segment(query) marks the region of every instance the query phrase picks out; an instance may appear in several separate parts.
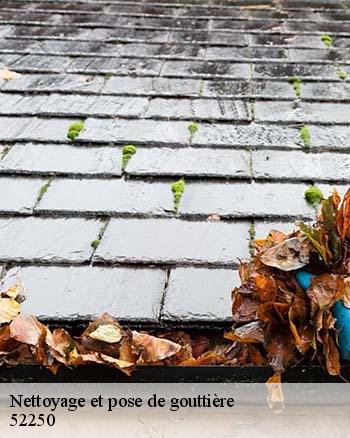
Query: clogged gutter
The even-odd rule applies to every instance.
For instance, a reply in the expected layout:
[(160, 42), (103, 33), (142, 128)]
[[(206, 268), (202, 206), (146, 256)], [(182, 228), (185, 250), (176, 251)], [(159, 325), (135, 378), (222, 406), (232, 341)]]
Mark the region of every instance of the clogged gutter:
[(232, 292), (232, 314), (234, 325), (220, 340), (203, 336), (194, 337), (184, 331), (148, 333), (128, 330), (106, 313), (91, 323), (79, 337), (72, 337), (66, 330), (59, 328), (52, 331), (34, 317), (21, 313), (21, 303), (24, 299), (24, 290), (19, 271), (10, 271), (0, 283), (0, 364), (11, 366), (22, 364), (45, 366), (55, 374), (61, 366), (74, 367), (89, 364), (101, 364), (118, 369), (129, 376), (138, 365), (173, 365), (188, 366), (211, 365), (242, 366), (248, 365), (263, 366), (270, 365), (275, 373), (271, 381), (278, 382), (284, 370), (303, 361), (308, 364), (318, 360), (331, 375), (341, 375), (341, 359), (350, 360), (350, 189), (342, 202), (336, 190), (328, 199), (322, 199), (319, 216), (314, 225), (299, 224), (299, 229), (288, 236), (272, 229), (266, 239), (254, 241), (255, 254), (240, 266), (241, 285)]

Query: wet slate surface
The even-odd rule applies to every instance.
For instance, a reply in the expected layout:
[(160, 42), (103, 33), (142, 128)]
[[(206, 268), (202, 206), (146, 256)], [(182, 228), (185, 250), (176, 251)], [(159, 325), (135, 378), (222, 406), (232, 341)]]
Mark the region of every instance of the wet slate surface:
[(165, 304), (161, 315), (163, 320), (173, 320), (177, 318), (184, 322), (196, 320), (201, 321), (210, 321), (217, 319), (230, 321), (231, 317), (231, 292), (233, 288), (239, 285), (239, 280), (238, 271), (233, 271), (229, 269), (177, 268), (171, 271), (168, 285), (165, 294)]
[(87, 261), (91, 258), (93, 251), (90, 243), (97, 238), (100, 227), (99, 221), (95, 220), (86, 220), (75, 218), (44, 219), (32, 217), (24, 218), (0, 219), (0, 237), (2, 244), (0, 250), (0, 260), (5, 261), (69, 262), (76, 263)]
[(30, 180), (18, 178), (0, 178), (0, 184), (1, 188), (0, 193), (0, 208), (2, 213), (9, 213), (18, 212), (24, 214), (30, 214), (35, 206), (40, 189), (45, 182), (45, 180), (35, 179), (30, 179)]
[[(87, 320), (93, 317), (97, 317), (108, 309), (109, 313), (119, 319), (128, 320), (153, 321), (159, 318), (160, 305), (163, 294), (166, 277), (165, 270), (146, 268), (125, 268), (119, 267), (111, 268), (83, 266), (79, 267), (32, 267), (22, 268), (22, 276), (27, 288), (28, 298), (23, 306), (24, 311), (38, 314), (41, 318), (56, 319), (63, 316), (70, 320), (83, 319)], [(136, 300), (135, 296), (141, 284), (143, 295), (142, 300)], [(77, 302), (81, 303), (78, 308), (73, 304)], [(84, 289), (84, 299), (80, 296)]]
[(101, 243), (97, 249), (93, 259), (97, 261), (140, 263), (175, 264), (210, 265), (224, 265), (231, 266), (237, 262), (237, 258), (245, 258), (248, 254), (248, 247), (247, 243), (249, 223), (241, 222), (232, 224), (206, 221), (196, 222), (177, 219), (163, 219), (112, 219), (107, 227)]
[(14, 173), (33, 174), (80, 174), (98, 176), (121, 176), (121, 148), (117, 147), (93, 147), (89, 148), (81, 147), (76, 147), (72, 145), (56, 144), (24, 143), (17, 143), (12, 146), (0, 162), (0, 172), (12, 174)]
[[(23, 275), (29, 291), (28, 310), (48, 319), (85, 319), (107, 310), (122, 320), (156, 324), (189, 323), (227, 323), (230, 317), (230, 292), (237, 282), (237, 259), (248, 257), (249, 227), (253, 222), (259, 239), (273, 227), (289, 232), (297, 219), (309, 220), (316, 213), (304, 202), (303, 192), (310, 183), (317, 183), (327, 195), (335, 184), (343, 194), (350, 179), (349, 172), (350, 129), (349, 114), (350, 89), (348, 76), (340, 79), (339, 70), (350, 75), (350, 13), (329, 0), (262, 2), (247, 0), (220, 2), (212, 0), (164, 0), (156, 2), (7, 0), (0, 4), (0, 66), (21, 74), (12, 80), (0, 80), (0, 265), (4, 272), (14, 266), (23, 264)], [(185, 176), (186, 186), (177, 215), (174, 211), (171, 183)], [(81, 119), (86, 126), (75, 141), (67, 140), (68, 125)], [(137, 151), (122, 172), (122, 146), (135, 143)], [(300, 127), (308, 124), (312, 143), (307, 149), (300, 138)], [(298, 99), (288, 77), (301, 77), (301, 92)], [(332, 48), (326, 48), (319, 37), (326, 32), (334, 38)], [(196, 122), (198, 130), (190, 135), (189, 124)]]

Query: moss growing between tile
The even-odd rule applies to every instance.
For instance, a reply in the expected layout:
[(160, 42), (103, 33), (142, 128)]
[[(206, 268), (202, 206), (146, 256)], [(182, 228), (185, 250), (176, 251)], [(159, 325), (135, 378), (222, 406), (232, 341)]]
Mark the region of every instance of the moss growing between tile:
[(134, 154), (136, 153), (137, 149), (135, 145), (129, 144), (131, 145), (127, 145), (123, 146), (122, 151), (122, 171), (124, 171), (125, 170), (128, 163)]
[(305, 148), (310, 148), (311, 146), (311, 137), (309, 129), (307, 126), (303, 126), (300, 130), (300, 136), (303, 142)]
[(288, 78), (289, 82), (293, 87), (293, 89), (297, 98), (300, 98), (301, 94), (301, 82), (302, 84), (300, 77), (296, 76), (292, 76)]
[(12, 147), (12, 145), (5, 145), (1, 152), (0, 153), (0, 160), (4, 159), (7, 154), (8, 154)]
[(195, 134), (198, 130), (198, 124), (192, 121), (188, 127), (189, 133), (190, 133), (189, 142), (192, 143), (193, 138)]
[(333, 43), (332, 37), (326, 34), (324, 34), (321, 36), (321, 40), (327, 48), (331, 47), (332, 45), (332, 41)]
[(77, 121), (72, 123), (71, 123), (68, 128), (67, 137), (72, 141), (74, 141), (84, 129), (84, 122), (82, 121)]
[(314, 207), (316, 207), (320, 204), (324, 197), (322, 191), (318, 188), (314, 186), (311, 186), (306, 190), (304, 195), (307, 202)]
[(347, 78), (347, 74), (340, 66), (337, 70), (337, 75), (339, 79), (344, 80)]
[(249, 253), (252, 258), (255, 254), (255, 242), (256, 232), (255, 225), (253, 222), (250, 226), (249, 231)]
[(42, 199), (45, 194), (50, 186), (53, 179), (53, 177), (50, 177), (47, 182), (40, 188), (36, 201), (35, 206), (37, 206)]
[(96, 250), (100, 244), (105, 231), (107, 226), (109, 222), (109, 220), (106, 220), (101, 227), (101, 228), (98, 235), (97, 239), (91, 242), (91, 247), (92, 247), (95, 252)]
[(181, 179), (175, 182), (171, 185), (171, 189), (173, 194), (173, 207), (175, 212), (177, 213), (179, 209), (180, 202), (185, 189), (185, 182), (184, 178), (181, 178)]
[(199, 96), (202, 97), (204, 92), (204, 82), (205, 81), (201, 80), (199, 91)]

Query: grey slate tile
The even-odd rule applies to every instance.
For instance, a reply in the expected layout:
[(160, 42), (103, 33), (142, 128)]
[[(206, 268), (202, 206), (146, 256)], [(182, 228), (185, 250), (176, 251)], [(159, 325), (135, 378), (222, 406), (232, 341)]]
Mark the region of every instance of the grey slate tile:
[(252, 184), (246, 183), (229, 183), (225, 184), (209, 183), (201, 184), (187, 183), (180, 205), (179, 211), (184, 214), (216, 214), (222, 216), (232, 216), (236, 217), (249, 216), (309, 216), (313, 213), (313, 209), (307, 204), (304, 198), (304, 193), (307, 187), (307, 184), (277, 184), (261, 183), (257, 182)]
[(309, 129), (311, 138), (311, 142), (312, 146), (316, 147), (325, 148), (337, 148), (341, 149), (343, 147), (349, 148), (350, 144), (350, 126), (325, 126), (309, 125)]
[[(251, 92), (252, 96), (259, 98), (270, 98), (268, 99), (286, 98), (295, 99), (295, 94), (293, 90), (292, 86), (287, 80), (281, 81), (271, 81), (266, 80), (262, 81), (251, 81)], [(304, 89), (308, 83), (302, 83), (301, 87), (302, 91), (302, 95), (304, 96)], [(255, 101), (255, 106), (257, 103)]]
[(75, 114), (79, 116), (91, 115), (100, 116), (108, 116), (119, 117), (123, 116), (132, 117), (142, 116), (148, 105), (148, 99), (141, 97), (123, 97), (101, 96), (63, 96), (51, 94), (50, 97), (42, 111), (45, 110), (49, 113), (65, 115)]
[(323, 49), (324, 45), (320, 39), (319, 35), (304, 35), (296, 33), (295, 35), (287, 33), (285, 34), (266, 33), (258, 33), (250, 35), (252, 45), (270, 45), (289, 46), (311, 48), (318, 48)]
[(203, 61), (166, 61), (162, 69), (162, 76), (177, 77), (191, 77), (202, 78), (219, 77), (235, 79), (250, 79), (250, 66), (246, 63), (211, 62)]
[(43, 319), (59, 320), (64, 319), (74, 320), (90, 319), (107, 312), (118, 319), (157, 322), (162, 295), (165, 283), (165, 271), (159, 269), (137, 268), (108, 268), (87, 266), (81, 267), (33, 267), (22, 268), (21, 275), (27, 290), (27, 299), (23, 305), (23, 311), (37, 316)]
[(57, 73), (64, 72), (72, 61), (68, 57), (60, 56), (50, 56), (30, 55), (26, 55), (15, 61), (11, 63), (11, 68), (19, 72), (34, 72)]
[(12, 178), (4, 177), (0, 179), (0, 209), (1, 213), (9, 213), (13, 212), (30, 214), (36, 202), (40, 189), (45, 182), (45, 180), (39, 179), (34, 179)]
[(0, 57), (0, 68), (4, 68), (8, 69), (11, 67), (14, 71), (13, 65), (16, 61), (20, 60), (23, 56), (24, 55), (8, 54), (1, 54)]
[(93, 73), (104, 74), (109, 73), (117, 75), (134, 75), (132, 74), (145, 75), (158, 76), (163, 61), (159, 60), (144, 59), (114, 58), (104, 59), (101, 64), (101, 59), (95, 58), (82, 57), (80, 58), (73, 58), (69, 66), (66, 70), (69, 73), (86, 73), (90, 74)]
[(145, 117), (157, 117), (183, 119), (194, 119), (198, 120), (202, 119), (213, 120), (227, 120), (248, 121), (250, 117), (247, 105), (242, 101), (223, 100), (217, 101), (218, 100), (198, 99), (194, 100), (186, 99), (155, 98), (150, 101), (150, 104), (146, 112)]
[(0, 84), (3, 83), (1, 89), (8, 91), (49, 91), (55, 92), (59, 91), (64, 92), (78, 92), (80, 93), (85, 92), (98, 93), (105, 81), (103, 77), (83, 75), (49, 74), (24, 74), (14, 80), (10, 81), (0, 81)]
[(115, 180), (105, 180), (91, 179), (87, 180), (69, 179), (56, 179), (51, 184), (49, 189), (36, 209), (38, 211), (68, 211), (119, 214), (126, 213), (131, 214), (156, 215), (163, 214), (167, 211), (171, 211), (173, 207), (173, 196), (171, 190), (170, 184), (160, 183), (147, 183), (135, 181)]
[(240, 284), (238, 271), (227, 269), (180, 268), (176, 268), (171, 270), (162, 313), (162, 320), (169, 321), (195, 322), (202, 321), (214, 322), (221, 321), (227, 321), (231, 320), (231, 290)]
[[(253, 70), (253, 79), (257, 78), (268, 79), (274, 78), (278, 79), (283, 78), (287, 79), (291, 76), (299, 76), (303, 78), (318, 80), (338, 80), (336, 70), (333, 65), (327, 64), (286, 63), (255, 63)], [(346, 72), (347, 68), (345, 68)]]
[(245, 146), (260, 147), (268, 146), (273, 147), (287, 147), (296, 148), (300, 142), (299, 130), (293, 127), (278, 125), (268, 125), (252, 123), (248, 125), (235, 125), (215, 123), (216, 124), (204, 124), (202, 123), (193, 138), (193, 144), (213, 145), (238, 146), (243, 147)]
[(20, 137), (23, 131), (31, 122), (31, 118), (20, 118), (0, 117), (0, 140), (5, 141), (11, 141), (15, 139)]
[(121, 176), (121, 149), (113, 147), (87, 147), (59, 144), (41, 144), (25, 143), (23, 144), (15, 144), (0, 162), (0, 173), (3, 172), (25, 173), (29, 174), (34, 173), (59, 173), (67, 174), (71, 173), (93, 175), (106, 175)]
[(27, 115), (68, 116), (82, 117), (91, 116), (96, 116), (100, 117), (107, 116), (123, 116), (134, 117), (142, 115), (148, 105), (148, 99), (140, 97), (120, 97), (102, 96), (66, 95), (52, 94), (48, 96), (41, 95), (35, 96), (24, 96), (20, 94), (0, 94), (0, 99), (2, 103), (0, 110), (0, 115), (18, 115), (23, 114)]
[[(189, 122), (179, 121), (127, 120), (108, 120), (88, 118), (85, 124), (85, 131), (79, 136), (80, 140), (95, 142), (108, 142), (115, 141), (136, 143), (145, 143), (156, 146), (164, 143), (189, 145), (189, 134), (188, 130)], [(296, 148), (300, 147), (300, 140), (299, 129), (286, 126), (276, 125), (248, 124), (206, 123), (198, 123), (198, 130), (193, 137), (192, 145), (215, 146), (252, 146), (261, 147), (265, 146), (288, 147)]]
[(0, 256), (0, 261), (32, 261), (55, 262), (65, 262), (76, 263), (86, 261), (91, 257), (93, 250), (90, 243), (97, 238), (100, 228), (100, 221), (94, 220), (85, 220), (76, 218), (54, 219), (43, 219), (32, 217), (26, 218), (9, 218), (11, 219), (0, 218), (0, 239), (1, 243)]
[(200, 82), (196, 80), (192, 79), (162, 78), (134, 77), (114, 76), (107, 80), (103, 88), (102, 93), (110, 93), (123, 94), (121, 93), (136, 95), (142, 94), (147, 95), (170, 95), (193, 96), (199, 95), (200, 89)]
[(127, 168), (127, 173), (134, 175), (187, 175), (191, 176), (238, 177), (250, 177), (250, 153), (246, 151), (242, 150), (200, 148), (148, 148), (144, 148), (138, 148), (137, 152), (129, 162)]
[(253, 164), (253, 174), (255, 178), (267, 178), (290, 179), (300, 180), (302, 179), (310, 181), (327, 180), (350, 181), (350, 159), (348, 154), (334, 153), (307, 153), (300, 151), (254, 151), (252, 156)]
[(308, 123), (330, 123), (335, 124), (348, 123), (350, 115), (349, 107), (347, 104), (335, 103), (306, 103), (302, 102), (297, 105), (290, 102), (262, 101), (255, 103), (255, 120), (262, 122), (276, 122), (280, 121), (285, 122)]
[(85, 130), (78, 138), (82, 140), (96, 142), (114, 142), (146, 143), (149, 145), (157, 145), (160, 143), (176, 143), (189, 144), (188, 122), (184, 122), (180, 121), (176, 122), (145, 120), (108, 120), (87, 118), (85, 125)]
[[(15, 140), (38, 141), (46, 141), (55, 142), (59, 141), (64, 142), (68, 142), (67, 135), (69, 125), (73, 122), (77, 120), (77, 118), (73, 119), (45, 118), (34, 117), (28, 118), (21, 117), (12, 120), (24, 125), (23, 129), (11, 137)], [(0, 125), (2, 121), (0, 118)], [(0, 133), (0, 139), (1, 137), (1, 131)]]
[(207, 48), (206, 55), (206, 59), (212, 61), (217, 61), (224, 60), (237, 62), (238, 61), (246, 62), (250, 60), (256, 60), (265, 59), (270, 61), (273, 60), (279, 60), (277, 61), (285, 60), (287, 61), (289, 57), (289, 53), (285, 48), (263, 47), (248, 48), (244, 47), (217, 47), (213, 46)]
[[(347, 81), (340, 81), (334, 82), (327, 81), (317, 82), (302, 82), (301, 87), (301, 98), (314, 101), (337, 101), (346, 100), (350, 92), (350, 85)], [(257, 98), (267, 98), (272, 100), (280, 98), (284, 99), (288, 98), (291, 99), (295, 99), (295, 94), (291, 85), (286, 80), (282, 81), (267, 81), (253, 81), (251, 84), (252, 88), (251, 95)]]
[(202, 85), (202, 96), (211, 97), (237, 97), (241, 98), (245, 97), (249, 97), (251, 93), (250, 89), (250, 85), (248, 80), (244, 81), (237, 81), (217, 80), (203, 80)]
[(248, 244), (247, 239), (249, 226), (248, 222), (230, 224), (221, 222), (191, 222), (175, 219), (112, 219), (107, 228), (101, 243), (95, 252), (94, 259), (113, 262), (144, 263), (157, 263), (166, 264), (170, 263), (187, 264), (210, 264), (231, 265), (237, 262), (237, 258), (245, 258), (248, 254)]
[(346, 50), (338, 48), (334, 50), (330, 50), (326, 48), (320, 49), (298, 49), (290, 48), (289, 52), (291, 60), (297, 63), (301, 62), (318, 62), (322, 63), (323, 62), (328, 63), (341, 62), (342, 60), (347, 58), (347, 54)]
[(321, 82), (309, 83), (307, 82), (302, 85), (302, 99), (318, 100), (322, 99), (327, 100), (342, 100), (347, 99), (350, 94), (350, 83), (345, 81), (340, 81), (336, 82)]
[(8, 25), (1, 25), (0, 28), (0, 36), (3, 37), (4, 37), (10, 34), (12, 30), (12, 26)]

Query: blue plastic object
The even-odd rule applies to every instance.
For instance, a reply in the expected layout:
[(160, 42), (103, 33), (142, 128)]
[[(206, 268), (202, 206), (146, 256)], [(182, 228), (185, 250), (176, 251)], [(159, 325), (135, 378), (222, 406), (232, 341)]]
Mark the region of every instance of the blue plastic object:
[[(333, 307), (332, 312), (337, 321), (336, 323), (336, 327), (339, 332), (338, 335), (338, 341), (341, 358), (344, 360), (350, 360), (350, 309), (344, 306), (343, 301), (339, 299)], [(314, 275), (306, 271), (298, 271), (295, 275), (297, 280), (299, 284), (304, 290), (308, 289), (311, 285)]]
[(338, 300), (333, 307), (332, 312), (334, 316), (337, 320), (336, 323), (336, 327), (338, 331), (338, 341), (341, 358), (345, 360), (350, 360), (350, 309), (344, 305), (342, 300)]
[(316, 276), (306, 271), (298, 271), (295, 276), (299, 284), (305, 291), (307, 289), (311, 286), (312, 278)]

